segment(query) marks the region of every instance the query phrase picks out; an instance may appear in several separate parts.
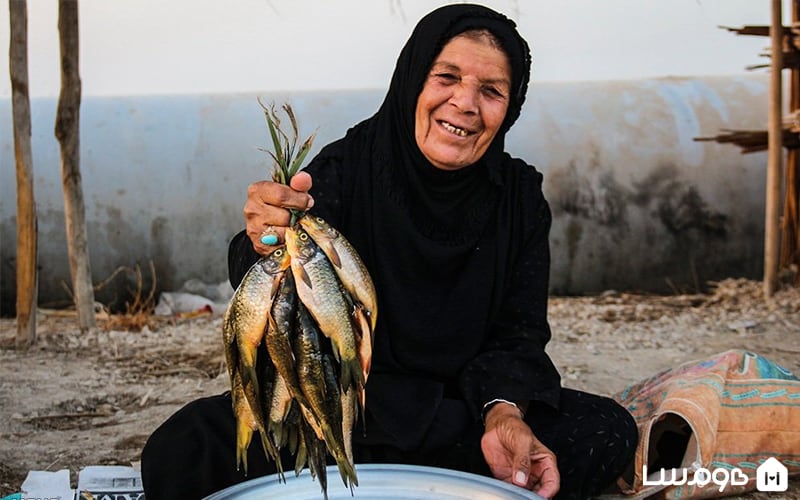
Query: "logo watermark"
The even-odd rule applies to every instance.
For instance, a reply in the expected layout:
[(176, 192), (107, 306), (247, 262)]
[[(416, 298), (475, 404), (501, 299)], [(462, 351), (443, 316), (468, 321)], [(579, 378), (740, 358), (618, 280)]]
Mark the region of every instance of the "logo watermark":
[(756, 479), (757, 488), (759, 491), (780, 492), (788, 491), (788, 469), (780, 461), (773, 457), (771, 457), (758, 467)]
[[(643, 486), (696, 486), (703, 488), (710, 484), (718, 485), (718, 490), (721, 494), (728, 486), (746, 486), (751, 479), (739, 467), (727, 468), (718, 467), (712, 470), (702, 467), (696, 463), (691, 468), (660, 469), (658, 476), (648, 477), (647, 465), (643, 465)], [(780, 492), (788, 490), (788, 469), (776, 458), (772, 457), (763, 462), (756, 470), (756, 487), (758, 491)]]

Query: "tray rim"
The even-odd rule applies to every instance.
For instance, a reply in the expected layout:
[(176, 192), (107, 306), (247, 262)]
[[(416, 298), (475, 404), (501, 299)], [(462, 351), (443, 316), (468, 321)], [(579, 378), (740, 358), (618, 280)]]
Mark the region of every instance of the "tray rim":
[[(476, 487), (490, 498), (517, 499), (544, 500), (541, 496), (517, 486), (491, 477), (450, 469), (428, 466), (385, 463), (355, 464), (360, 479), (382, 474), (394, 475), (398, 479), (414, 478), (420, 481), (430, 481), (437, 478), (455, 481), (459, 487)], [(231, 486), (207, 496), (203, 500), (223, 500), (234, 499), (241, 495), (260, 493), (265, 494), (274, 492), (265, 489), (279, 485), (283, 487), (301, 480), (312, 486), (322, 499), (322, 493), (316, 480), (311, 481), (309, 472), (305, 470), (297, 477), (290, 471), (286, 475), (286, 484), (280, 482), (278, 474), (257, 477)], [(335, 484), (347, 493), (348, 498), (358, 499), (358, 486), (353, 488), (353, 497), (343, 484), (338, 484), (339, 474), (336, 465), (330, 465), (326, 467), (329, 480), (328, 495), (332, 496), (331, 483)], [(431, 492), (429, 488), (416, 490), (422, 493), (426, 491)], [(297, 494), (305, 493), (305, 484)], [(373, 489), (365, 485), (364, 490)], [(403, 487), (399, 492), (406, 490), (412, 491)]]

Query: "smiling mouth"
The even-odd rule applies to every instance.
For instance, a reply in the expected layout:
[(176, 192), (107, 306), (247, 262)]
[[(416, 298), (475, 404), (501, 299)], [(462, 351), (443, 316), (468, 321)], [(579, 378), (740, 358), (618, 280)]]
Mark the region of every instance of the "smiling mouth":
[(439, 123), (447, 130), (452, 133), (461, 137), (466, 137), (469, 133), (467, 130), (457, 127), (446, 121), (440, 121)]

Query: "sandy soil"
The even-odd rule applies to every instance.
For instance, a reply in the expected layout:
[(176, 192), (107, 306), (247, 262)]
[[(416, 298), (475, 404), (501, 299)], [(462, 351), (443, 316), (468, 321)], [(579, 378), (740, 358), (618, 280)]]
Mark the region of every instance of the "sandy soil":
[[(14, 349), (15, 321), (0, 318), (0, 496), (18, 491), (28, 470), (70, 469), (74, 485), (79, 470), (87, 465), (136, 463), (148, 434), (187, 401), (227, 390), (219, 318), (207, 316), (190, 319), (152, 318), (149, 326), (140, 331), (126, 331), (106, 325), (89, 334), (81, 335), (68, 311), (43, 311), (38, 318), (38, 343), (26, 352)], [(610, 292), (592, 297), (552, 298), (550, 305), (550, 319), (554, 335), (549, 351), (563, 376), (564, 385), (607, 395), (665, 368), (734, 348), (751, 349), (800, 374), (800, 288), (785, 288), (768, 301), (763, 300), (760, 283), (744, 280), (727, 280), (717, 284), (708, 295), (648, 296)], [(793, 479), (788, 494), (751, 493), (747, 499), (800, 499), (800, 479)]]

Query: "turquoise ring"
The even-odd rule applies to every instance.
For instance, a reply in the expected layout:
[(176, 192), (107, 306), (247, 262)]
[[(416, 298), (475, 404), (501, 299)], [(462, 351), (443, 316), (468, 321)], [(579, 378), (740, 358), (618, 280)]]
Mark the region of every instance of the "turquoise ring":
[(278, 242), (278, 236), (276, 230), (272, 226), (268, 226), (262, 233), (260, 239), (261, 243), (265, 245), (276, 245)]

